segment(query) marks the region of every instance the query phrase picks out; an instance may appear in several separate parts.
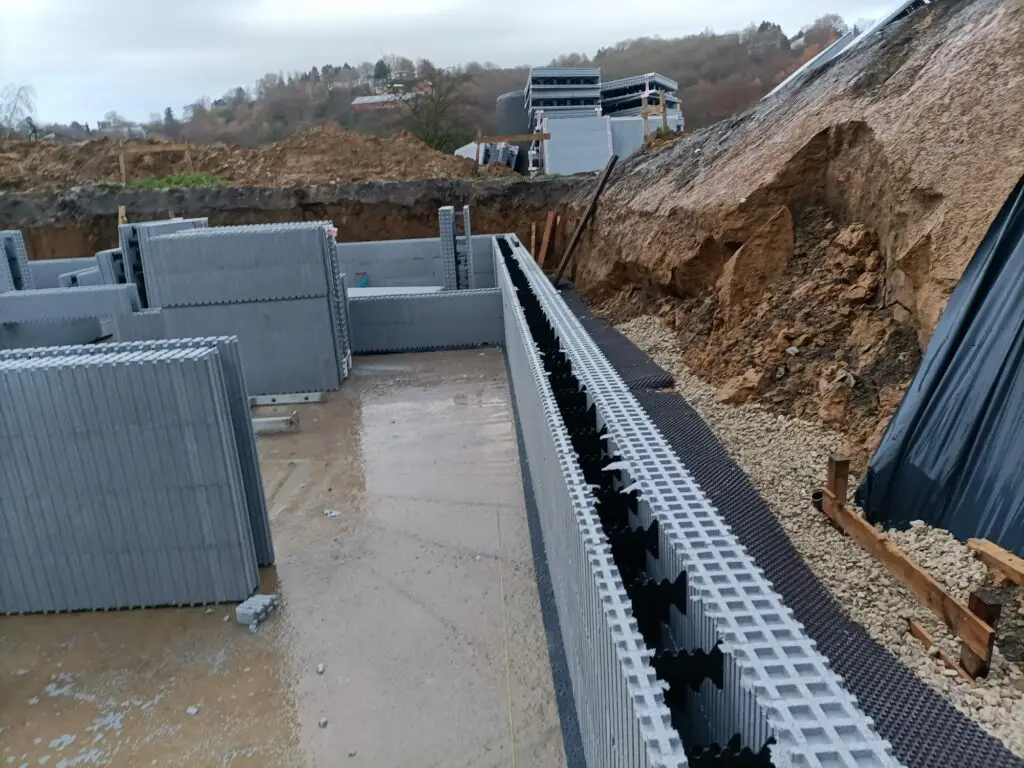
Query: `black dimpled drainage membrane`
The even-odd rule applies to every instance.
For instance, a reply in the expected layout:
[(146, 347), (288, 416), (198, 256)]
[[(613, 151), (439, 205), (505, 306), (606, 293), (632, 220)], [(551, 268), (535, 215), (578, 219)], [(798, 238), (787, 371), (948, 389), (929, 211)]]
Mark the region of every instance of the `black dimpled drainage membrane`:
[[(858, 700), (864, 712), (873, 719), (880, 735), (891, 743), (896, 757), (910, 768), (1024, 766), (1024, 761), (1014, 756), (1002, 744), (964, 716), (871, 637), (839, 607), (796, 550), (774, 514), (704, 421), (681, 396), (630, 383), (635, 397), (790, 608)], [(564, 291), (562, 296), (610, 362), (627, 382), (646, 379), (635, 375), (638, 370), (648, 371), (657, 365), (617, 331), (592, 316), (574, 291)], [(591, 330), (600, 323), (606, 330)]]
[(598, 345), (627, 385), (635, 388), (660, 389), (673, 387), (674, 382), (672, 375), (660, 367), (613, 327), (591, 314), (580, 296), (574, 289), (559, 289), (560, 295), (591, 337)]

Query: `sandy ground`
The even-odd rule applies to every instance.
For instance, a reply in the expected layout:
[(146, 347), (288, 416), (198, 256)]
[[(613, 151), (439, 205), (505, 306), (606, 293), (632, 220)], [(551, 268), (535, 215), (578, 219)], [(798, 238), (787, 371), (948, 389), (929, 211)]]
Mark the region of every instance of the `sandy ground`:
[(301, 433), (261, 438), (260, 449), (278, 556), (277, 567), (264, 570), (262, 591), (278, 591), (283, 607), (253, 634), (232, 620), (233, 606), (0, 618), (0, 765), (309, 766), (558, 766), (565, 761), (531, 555), (505, 371), (500, 350), (364, 358), (357, 362), (354, 378), (324, 404), (300, 406)]

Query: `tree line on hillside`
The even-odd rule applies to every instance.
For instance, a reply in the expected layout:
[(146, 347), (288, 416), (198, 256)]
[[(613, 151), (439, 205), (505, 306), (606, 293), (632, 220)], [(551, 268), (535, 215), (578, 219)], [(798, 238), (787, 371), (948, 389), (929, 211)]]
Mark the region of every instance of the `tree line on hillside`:
[[(305, 72), (266, 74), (252, 88), (238, 86), (217, 99), (201, 98), (178, 111), (169, 106), (140, 127), (111, 111), (97, 127), (78, 123), (44, 126), (39, 130), (29, 122), (32, 132), (79, 140), (102, 132), (118, 135), (153, 134), (196, 142), (222, 141), (250, 147), (282, 139), (304, 127), (332, 122), (351, 130), (384, 136), (406, 129), (434, 148), (448, 152), (469, 141), (479, 131), (494, 133), (495, 101), (500, 94), (525, 87), (529, 67), (502, 68), (488, 62), (441, 69), (428, 60), (392, 55), (371, 63), (315, 66)], [(680, 99), (688, 131), (702, 128), (747, 108), (797, 68), (848, 31), (841, 16), (826, 15), (790, 40), (779, 25), (766, 21), (738, 32), (718, 34), (711, 31), (676, 39), (646, 38), (627, 40), (597, 51), (592, 57), (579, 52), (560, 56), (550, 63), (555, 66), (600, 66), (604, 80), (657, 71), (678, 81)], [(383, 93), (417, 94), (390, 110), (358, 110), (351, 103), (356, 97)], [(0, 99), (0, 129), (27, 131), (24, 90), (14, 106)], [(16, 115), (23, 119), (17, 126), (12, 119)]]

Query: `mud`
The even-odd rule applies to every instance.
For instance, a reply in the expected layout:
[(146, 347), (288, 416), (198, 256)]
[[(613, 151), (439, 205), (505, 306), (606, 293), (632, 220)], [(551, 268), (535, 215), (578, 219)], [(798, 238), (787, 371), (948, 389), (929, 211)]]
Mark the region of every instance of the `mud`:
[(357, 359), (354, 377), (324, 404), (300, 406), (301, 433), (261, 438), (259, 446), (278, 558), (276, 568), (264, 570), (262, 590), (279, 592), (283, 607), (253, 634), (233, 621), (231, 607), (0, 618), (0, 758), (15, 765), (214, 766), (490, 766), (518, 764), (542, 767), (564, 765), (565, 761), (534, 572), (504, 365), (500, 349)]

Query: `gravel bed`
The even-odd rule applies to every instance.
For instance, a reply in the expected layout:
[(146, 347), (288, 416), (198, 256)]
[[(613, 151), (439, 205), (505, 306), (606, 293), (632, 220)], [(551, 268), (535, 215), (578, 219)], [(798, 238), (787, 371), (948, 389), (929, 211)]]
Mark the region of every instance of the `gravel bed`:
[[(1013, 753), (1024, 758), (1024, 667), (1007, 659), (999, 647), (1004, 635), (1015, 632), (1018, 647), (1024, 620), (1020, 591), (1013, 591), (1004, 605), (990, 675), (969, 684), (907, 632), (907, 619), (917, 619), (955, 659), (960, 655), (960, 644), (937, 618), (852, 539), (837, 532), (809, 502), (812, 491), (824, 485), (827, 458), (842, 443), (842, 436), (815, 424), (770, 412), (758, 404), (726, 405), (718, 402), (716, 388), (693, 375), (686, 367), (672, 331), (652, 316), (641, 316), (616, 328), (675, 377), (677, 391), (698, 411), (746, 473), (777, 516), (798, 551), (840, 605), (877, 640), (956, 707), (1005, 744)], [(970, 592), (986, 583), (988, 569), (947, 532), (917, 522), (907, 531), (888, 531), (892, 540), (920, 563), (957, 598), (966, 601)]]

